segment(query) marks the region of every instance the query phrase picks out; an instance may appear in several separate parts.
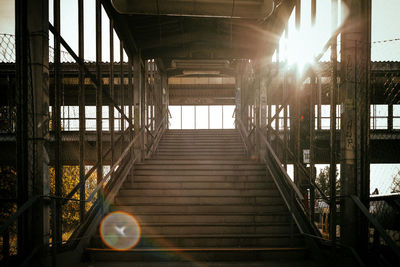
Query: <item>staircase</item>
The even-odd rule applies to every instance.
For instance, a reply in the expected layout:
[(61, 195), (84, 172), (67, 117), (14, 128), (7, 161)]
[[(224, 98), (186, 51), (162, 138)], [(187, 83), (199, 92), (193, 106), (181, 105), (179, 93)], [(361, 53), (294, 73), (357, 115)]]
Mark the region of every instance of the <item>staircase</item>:
[(308, 258), (308, 253), (295, 225), (291, 220), (289, 213), (272, 179), (266, 176), (265, 166), (247, 158), (244, 146), (239, 134), (236, 130), (170, 130), (165, 133), (153, 158), (135, 166), (134, 176), (125, 182), (115, 200), (114, 209), (127, 212), (135, 216), (141, 227), (141, 238), (136, 247), (127, 251), (115, 251), (104, 246), (99, 237), (92, 238), (91, 247), (86, 249), (86, 264), (90, 266), (267, 266), (315, 266)]

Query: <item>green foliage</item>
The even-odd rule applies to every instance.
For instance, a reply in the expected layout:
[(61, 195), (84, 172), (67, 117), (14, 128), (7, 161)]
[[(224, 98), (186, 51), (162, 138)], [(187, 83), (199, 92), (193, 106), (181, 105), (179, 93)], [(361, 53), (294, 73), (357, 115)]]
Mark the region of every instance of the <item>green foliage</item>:
[[(321, 190), (326, 196), (329, 196), (330, 194), (331, 188), (330, 190), (329, 175), (330, 170), (329, 166), (328, 166), (321, 170), (321, 171), (318, 176), (317, 176), (315, 181), (318, 186)], [(340, 182), (338, 178), (338, 173), (336, 169), (336, 195), (339, 195), (340, 191)], [(318, 190), (317, 193), (318, 195)]]

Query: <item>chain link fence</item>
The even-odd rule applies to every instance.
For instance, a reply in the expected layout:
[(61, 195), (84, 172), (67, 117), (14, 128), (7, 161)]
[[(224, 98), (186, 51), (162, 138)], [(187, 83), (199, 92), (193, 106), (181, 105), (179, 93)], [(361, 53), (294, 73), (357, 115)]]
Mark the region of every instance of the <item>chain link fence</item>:
[[(7, 34), (0, 34), (0, 63), (15, 63), (16, 57), (16, 46), (15, 35)], [(75, 61), (71, 55), (66, 51), (61, 51), (61, 62), (70, 62), (68, 63), (75, 62)], [(50, 46), (49, 47), (49, 62), (54, 62), (54, 48)]]

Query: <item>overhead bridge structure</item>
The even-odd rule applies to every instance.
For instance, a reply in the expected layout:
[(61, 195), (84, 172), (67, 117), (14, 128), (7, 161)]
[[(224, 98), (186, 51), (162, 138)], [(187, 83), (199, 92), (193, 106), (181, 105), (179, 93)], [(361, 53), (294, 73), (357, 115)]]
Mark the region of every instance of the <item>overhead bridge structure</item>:
[[(301, 33), (302, 20), (316, 26), (320, 1), (280, 0), (196, 0), (135, 1), (114, 0), (72, 1), (74, 15), (63, 12), (61, 0), (15, 0), (15, 35), (0, 34), (0, 118), (1, 266), (396, 266), (400, 260), (400, 177), (394, 177), (391, 194), (381, 194), (370, 185), (382, 178), (371, 176), (371, 164), (400, 164), (400, 62), (371, 62), (371, 0), (329, 0), (332, 20), (325, 30), (332, 33), (308, 64), (292, 63), (287, 50), (292, 18), (296, 33)], [(320, 163), (329, 166), (321, 175), (316, 172)], [(294, 43), (300, 56), (303, 36)], [(65, 15), (77, 20), (65, 25)], [(221, 126), (217, 127), (211, 122), (221, 118)], [(180, 107), (179, 122), (173, 110)], [(194, 115), (188, 115), (186, 107), (191, 107)], [(199, 120), (207, 120), (199, 128)]]

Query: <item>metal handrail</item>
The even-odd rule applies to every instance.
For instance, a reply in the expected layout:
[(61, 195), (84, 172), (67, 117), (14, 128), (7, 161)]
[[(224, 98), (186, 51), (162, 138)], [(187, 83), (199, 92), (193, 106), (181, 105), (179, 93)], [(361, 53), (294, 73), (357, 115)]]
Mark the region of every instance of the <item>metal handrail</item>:
[[(88, 178), (98, 169), (99, 165), (97, 162), (96, 164), (89, 169), (86, 173), (83, 180), (78, 182), (74, 188), (67, 194), (67, 198), (71, 198), (80, 188), (83, 183), (85, 183)], [(126, 132), (130, 131), (132, 128), (132, 126), (129, 126), (128, 128), (123, 131), (114, 143), (117, 143), (122, 139)], [(104, 160), (111, 151), (111, 148), (109, 148), (103, 156), (103, 158)]]
[[(289, 156), (293, 161), (300, 169), (303, 173), (304, 175), (309, 176), (309, 173), (305, 168), (296, 158), (293, 153), (288, 147), (284, 147), (284, 149), (288, 152)], [(319, 192), (321, 196), (324, 201), (329, 202), (329, 199), (323, 191), (319, 187), (315, 182), (313, 179), (309, 179), (310, 184)], [(276, 131), (270, 126), (269, 128), (276, 137), (276, 141), (277, 140), (282, 144), (283, 144), (283, 140), (279, 137)]]
[(162, 117), (163, 119), (161, 120), (156, 128), (156, 132), (155, 136), (151, 136), (153, 137), (153, 141), (149, 148), (148, 147), (148, 152), (146, 156), (146, 157), (150, 157), (151, 155), (155, 150), (155, 149), (159, 142), (163, 133), (166, 128), (165, 127), (161, 127), (164, 125), (167, 118), (167, 117), (165, 113)]
[(105, 182), (111, 175), (116, 169), (122, 161), (126, 156), (133, 145), (140, 136), (141, 134), (144, 130), (144, 128), (142, 128), (142, 130), (135, 136), (124, 150), (122, 154), (121, 154), (119, 158), (110, 169), (108, 173), (104, 176), (100, 182), (99, 182), (94, 190), (88, 198), (88, 199), (86, 200), (91, 201), (97, 193), (102, 187)]
[(368, 210), (358, 197), (354, 195), (349, 195), (350, 198), (367, 219), (374, 227), (378, 232), (379, 234), (390, 248), (396, 255), (400, 260), (400, 247), (396, 245), (396, 244), (388, 235), (385, 231), (381, 224), (370, 214)]

